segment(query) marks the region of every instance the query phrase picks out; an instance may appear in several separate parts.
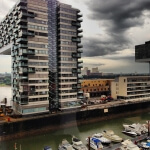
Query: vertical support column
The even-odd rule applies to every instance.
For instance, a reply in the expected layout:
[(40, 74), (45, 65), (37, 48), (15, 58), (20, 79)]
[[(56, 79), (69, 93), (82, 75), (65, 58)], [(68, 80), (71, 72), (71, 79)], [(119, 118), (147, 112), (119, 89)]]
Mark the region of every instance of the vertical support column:
[(150, 73), (150, 61), (149, 63), (149, 75)]
[(58, 108), (58, 83), (57, 62), (58, 62), (57, 59), (57, 3), (59, 3), (55, 0), (47, 0), (48, 2), (48, 41), (49, 65), (49, 107), (51, 110), (54, 109)]

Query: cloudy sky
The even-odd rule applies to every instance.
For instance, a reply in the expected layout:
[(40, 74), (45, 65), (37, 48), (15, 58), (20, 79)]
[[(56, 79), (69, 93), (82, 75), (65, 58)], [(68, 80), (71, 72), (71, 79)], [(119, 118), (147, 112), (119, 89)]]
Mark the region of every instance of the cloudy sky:
[[(65, 3), (70, 4), (74, 7), (80, 9), (83, 16), (82, 28), (83, 30), (83, 37), (82, 41), (84, 53), (83, 52), (82, 58), (84, 62), (83, 66), (91, 68), (94, 67), (99, 67), (99, 70), (103, 72), (124, 73), (135, 73), (133, 72), (142, 73), (146, 73), (149, 71), (148, 64), (144, 63), (135, 63), (134, 54), (134, 49), (135, 45), (142, 44), (150, 40), (150, 0), (124, 0), (126, 1), (120, 0), (59, 0)], [(16, 0), (0, 0), (0, 20), (5, 16), (11, 7), (15, 4)], [(0, 72), (10, 72), (11, 65), (11, 61), (10, 56), (0, 56)]]

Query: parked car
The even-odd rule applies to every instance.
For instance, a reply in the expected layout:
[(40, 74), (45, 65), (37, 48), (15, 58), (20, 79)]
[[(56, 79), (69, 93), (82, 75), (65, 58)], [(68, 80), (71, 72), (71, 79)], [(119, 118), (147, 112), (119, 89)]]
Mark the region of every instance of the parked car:
[(101, 99), (100, 97), (100, 102), (102, 103), (106, 103), (107, 101), (106, 97), (102, 97)]
[(112, 101), (114, 99), (110, 96), (108, 96), (107, 99), (108, 102)]

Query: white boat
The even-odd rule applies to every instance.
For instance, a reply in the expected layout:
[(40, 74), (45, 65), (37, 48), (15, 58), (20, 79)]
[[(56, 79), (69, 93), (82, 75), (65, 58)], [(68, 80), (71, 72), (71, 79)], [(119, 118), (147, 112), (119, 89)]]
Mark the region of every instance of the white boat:
[(150, 143), (148, 142), (141, 142), (141, 144), (139, 146), (144, 149), (147, 150), (149, 150), (150, 148)]
[(82, 143), (83, 142), (74, 136), (72, 138), (72, 144), (73, 142), (72, 147), (76, 150), (88, 150), (86, 146)]
[(43, 150), (51, 150), (53, 149), (49, 146), (45, 146)]
[(143, 133), (147, 133), (148, 131), (148, 130), (145, 124), (135, 123), (134, 123), (130, 125), (126, 124), (123, 124), (123, 126), (125, 129), (125, 131), (129, 131), (134, 132), (138, 135), (141, 135)]
[(121, 145), (120, 150), (139, 150), (141, 149), (130, 140), (128, 139), (126, 140), (123, 142), (122, 143), (122, 147)]
[(114, 142), (121, 142), (123, 139), (117, 135), (116, 136), (112, 130), (107, 130), (109, 131), (105, 130), (102, 132), (102, 133), (104, 137), (109, 139)]
[(126, 130), (123, 131), (121, 132), (130, 136), (133, 136), (134, 137), (138, 135), (134, 132), (130, 131), (124, 131)]
[[(103, 148), (103, 145), (102, 145), (100, 140), (96, 138), (92, 137), (90, 139), (90, 147), (95, 150), (98, 150)], [(86, 138), (86, 141), (88, 145), (89, 143), (89, 138)]]
[(74, 150), (74, 149), (70, 143), (65, 139), (61, 141), (63, 142), (59, 145), (58, 150)]
[(95, 133), (97, 134), (93, 134), (92, 137), (94, 137), (100, 140), (102, 144), (103, 143), (106, 144), (110, 144), (111, 142), (111, 140), (104, 137), (103, 138), (103, 134), (101, 133)]

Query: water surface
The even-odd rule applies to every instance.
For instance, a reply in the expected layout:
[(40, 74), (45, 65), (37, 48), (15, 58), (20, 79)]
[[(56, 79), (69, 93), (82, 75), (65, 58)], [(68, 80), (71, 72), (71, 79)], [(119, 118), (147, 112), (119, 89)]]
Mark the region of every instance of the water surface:
[(17, 150), (19, 150), (21, 144), (21, 150), (43, 150), (43, 147), (47, 145), (51, 146), (54, 149), (52, 150), (57, 150), (58, 148), (59, 143), (61, 143), (62, 139), (66, 139), (71, 142), (71, 138), (73, 134), (74, 135), (81, 139), (83, 142), (84, 144), (85, 142), (85, 138), (94, 134), (95, 133), (100, 132), (104, 130), (110, 129), (113, 130), (113, 131), (124, 139), (126, 139), (131, 138), (120, 132), (123, 130), (122, 124), (125, 123), (135, 123), (133, 122), (145, 123), (147, 119), (148, 121), (150, 118), (150, 113), (145, 113), (140, 115), (132, 116), (133, 115), (124, 118), (120, 118), (116, 119), (103, 121), (95, 123), (78, 126), (68, 128), (51, 132), (47, 132), (46, 134), (42, 134), (34, 136), (30, 136), (15, 140), (13, 139), (9, 141), (1, 142), (0, 145), (0, 150), (14, 150), (14, 144), (17, 143)]

